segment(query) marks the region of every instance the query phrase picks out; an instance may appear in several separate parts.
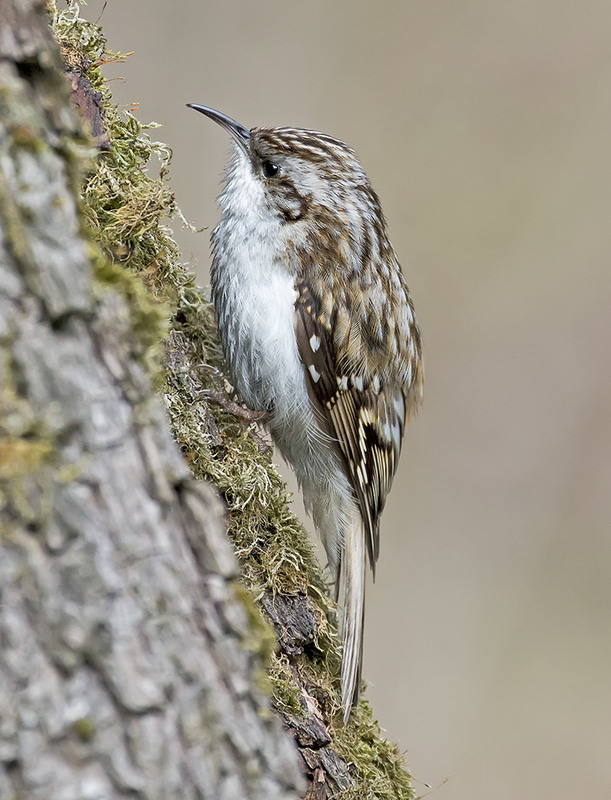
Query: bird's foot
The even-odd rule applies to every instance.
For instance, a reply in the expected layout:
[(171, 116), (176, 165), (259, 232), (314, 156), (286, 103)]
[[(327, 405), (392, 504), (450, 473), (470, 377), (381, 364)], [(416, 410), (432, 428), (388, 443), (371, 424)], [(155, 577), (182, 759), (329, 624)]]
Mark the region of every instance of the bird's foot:
[(214, 402), (226, 411), (238, 417), (248, 423), (256, 423), (262, 425), (268, 422), (271, 417), (271, 413), (264, 411), (259, 411), (247, 408), (234, 401), (227, 393), (221, 390), (201, 390), (195, 399), (196, 401), (204, 399)]

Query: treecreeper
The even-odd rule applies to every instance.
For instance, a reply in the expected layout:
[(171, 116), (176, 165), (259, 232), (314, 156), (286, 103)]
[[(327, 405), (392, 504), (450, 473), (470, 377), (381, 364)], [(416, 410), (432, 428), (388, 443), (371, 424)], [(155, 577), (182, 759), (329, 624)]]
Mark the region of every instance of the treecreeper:
[(341, 685), (344, 722), (359, 699), (362, 664), (366, 561), (374, 572), (379, 552), (380, 517), (397, 467), (406, 423), (421, 399), (423, 383), (421, 336), (408, 288), (389, 238), (380, 202), (351, 147), (324, 133), (287, 127), (248, 129), (219, 111), (196, 104), (188, 104), (226, 129), (235, 144), (220, 198), (222, 217), (212, 234), (211, 286), (224, 352), (234, 387), (248, 408), (264, 413), (274, 442), (295, 471), (306, 505), (324, 544), (339, 606), (343, 647)]

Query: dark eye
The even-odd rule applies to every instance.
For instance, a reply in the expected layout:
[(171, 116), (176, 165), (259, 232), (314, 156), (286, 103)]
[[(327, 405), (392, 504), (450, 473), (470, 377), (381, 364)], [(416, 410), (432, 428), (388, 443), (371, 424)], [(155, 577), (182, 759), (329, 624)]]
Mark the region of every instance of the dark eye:
[(264, 175), (269, 178), (275, 177), (278, 173), (280, 169), (278, 165), (274, 163), (269, 160), (264, 160), (262, 163), (262, 170)]

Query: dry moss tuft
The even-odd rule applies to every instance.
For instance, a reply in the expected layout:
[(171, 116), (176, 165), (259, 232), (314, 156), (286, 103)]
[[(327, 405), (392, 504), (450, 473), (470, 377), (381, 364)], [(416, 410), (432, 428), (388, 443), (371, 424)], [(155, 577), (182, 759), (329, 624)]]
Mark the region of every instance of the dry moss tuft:
[[(148, 367), (154, 374), (168, 329), (170, 342), (181, 350), (170, 349), (164, 391), (173, 431), (196, 477), (214, 482), (228, 503), (228, 530), (242, 565), (242, 582), (256, 601), (265, 593), (306, 594), (313, 605), (318, 632), (314, 645), (294, 661), (274, 652), (274, 638), (250, 601), (246, 603), (252, 618), (252, 637), (246, 644), (268, 664), (268, 680), (278, 710), (297, 717), (302, 711), (300, 691), (293, 677), (297, 669), (306, 680), (311, 694), (324, 699), (325, 707), (339, 711), (338, 670), (340, 655), (334, 624), (334, 608), (305, 530), (290, 509), (285, 485), (258, 438), (244, 423), (219, 406), (202, 400), (202, 391), (226, 391), (222, 357), (213, 310), (204, 293), (195, 284), (193, 275), (180, 261), (178, 250), (167, 221), (182, 218), (167, 181), (171, 152), (165, 144), (152, 141), (148, 133), (158, 126), (141, 124), (133, 114), (116, 109), (101, 70), (103, 63), (121, 60), (123, 55), (109, 51), (99, 27), (80, 18), (80, 2), (73, 2), (63, 11), (50, 1), (53, 27), (67, 63), (86, 77), (103, 98), (105, 129), (112, 149), (98, 153), (96, 168), (87, 174), (81, 191), (84, 224), (101, 249), (93, 255), (100, 292), (111, 287), (127, 297)], [(395, 746), (384, 740), (367, 704), (363, 701), (345, 728), (338, 713), (332, 723), (333, 747), (354, 769), (356, 785), (341, 795), (346, 798), (414, 798), (402, 756)], [(150, 177), (148, 165), (155, 156), (161, 164), (158, 176)]]

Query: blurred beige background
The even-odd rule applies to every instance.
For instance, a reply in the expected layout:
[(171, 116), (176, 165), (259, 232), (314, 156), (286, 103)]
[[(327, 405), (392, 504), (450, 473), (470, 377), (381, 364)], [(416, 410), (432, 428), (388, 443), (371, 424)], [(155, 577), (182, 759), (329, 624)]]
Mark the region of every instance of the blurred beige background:
[[(140, 102), (139, 118), (164, 124), (157, 134), (175, 150), (171, 182), (184, 212), (195, 224), (213, 226), (219, 216), (214, 201), (230, 144), (220, 129), (185, 107), (190, 100), (219, 108), (245, 124), (287, 124), (316, 128), (346, 140), (357, 150), (382, 200), (417, 307), (425, 339), (427, 378), (425, 406), (409, 430), (400, 471), (384, 518), (378, 580), (368, 593), (365, 673), (373, 706), (389, 736), (405, 748), (415, 779), (435, 786), (449, 779), (433, 796), (455, 800), (611, 798), (611, 266), (611, 3), (607, 0), (506, 2), (499, 0), (329, 1), (245, 0), (201, 1), (110, 0), (101, 20), (112, 48), (135, 52), (123, 66), (108, 66), (118, 103)], [(205, 282), (208, 268), (208, 234), (182, 232), (178, 234), (185, 253)], [(95, 0), (84, 13), (96, 20), (104, 3)]]

